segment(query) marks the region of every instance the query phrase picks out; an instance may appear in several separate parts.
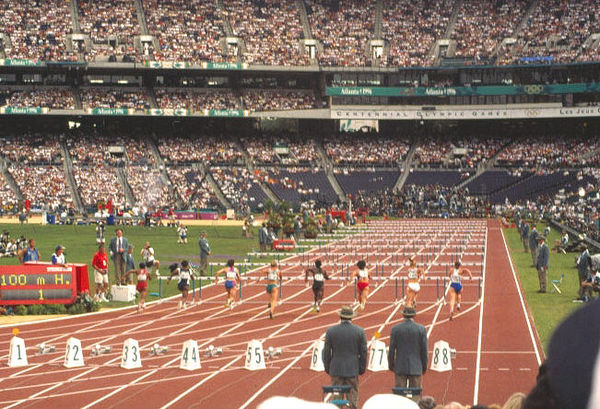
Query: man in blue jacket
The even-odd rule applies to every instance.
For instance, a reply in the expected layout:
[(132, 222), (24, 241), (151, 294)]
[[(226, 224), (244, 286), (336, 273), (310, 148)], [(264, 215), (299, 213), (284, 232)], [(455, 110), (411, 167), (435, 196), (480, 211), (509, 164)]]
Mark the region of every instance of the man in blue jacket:
[(364, 330), (360, 327), (352, 324), (351, 320), (355, 315), (351, 306), (343, 306), (339, 314), (341, 319), (340, 324), (329, 328), (326, 333), (324, 348), (322, 354), (322, 359), (324, 364), (325, 372), (331, 376), (331, 385), (350, 385), (351, 389), (349, 399), (352, 409), (358, 409), (358, 376), (363, 374), (366, 370), (367, 358), (367, 349), (366, 336)]
[[(388, 356), (388, 361), (389, 369), (395, 373), (395, 386), (403, 388), (421, 388), (421, 381), (422, 375), (426, 373), (428, 362), (428, 342), (426, 330), (424, 326), (413, 321), (416, 314), (415, 309), (406, 307), (403, 312), (404, 321), (392, 328)], [(418, 395), (413, 395), (413, 400), (418, 401), (420, 396)]]

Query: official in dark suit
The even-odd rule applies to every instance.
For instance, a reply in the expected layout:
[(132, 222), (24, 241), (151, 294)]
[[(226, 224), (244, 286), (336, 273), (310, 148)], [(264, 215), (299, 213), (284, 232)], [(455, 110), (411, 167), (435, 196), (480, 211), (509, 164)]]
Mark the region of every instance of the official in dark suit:
[(115, 237), (111, 239), (109, 246), (110, 254), (112, 258), (115, 268), (115, 284), (123, 284), (123, 278), (122, 278), (125, 273), (126, 263), (126, 256), (128, 252), (129, 248), (129, 244), (127, 238), (123, 237), (123, 233), (122, 229), (117, 229), (115, 233)]
[(352, 409), (358, 409), (358, 376), (365, 373), (367, 362), (367, 349), (366, 336), (364, 330), (360, 327), (352, 324), (351, 320), (355, 315), (353, 309), (349, 306), (343, 306), (339, 314), (341, 319), (340, 324), (329, 328), (326, 333), (324, 348), (322, 354), (322, 359), (324, 364), (325, 372), (331, 376), (331, 385), (351, 385), (351, 390), (349, 395), (349, 399)]
[(200, 260), (199, 271), (203, 276), (207, 272), (208, 268), (208, 257), (211, 253), (210, 246), (206, 238), (206, 232), (202, 230), (201, 235), (199, 240), (200, 256)]
[(528, 243), (530, 229), (528, 224), (524, 221), (522, 221), (521, 233), (521, 237), (523, 244), (524, 250), (526, 253), (529, 252)]
[[(413, 319), (416, 314), (415, 308), (404, 308), (403, 315), (405, 320), (392, 328), (388, 356), (388, 361), (389, 369), (395, 373), (395, 386), (399, 387), (422, 388), (421, 376), (426, 373), (428, 362), (428, 341), (425, 327), (421, 324), (415, 323)], [(418, 401), (419, 396), (413, 396), (413, 400)]]
[(538, 272), (538, 276), (540, 289), (537, 291), (540, 293), (546, 293), (547, 277), (547, 273), (550, 253), (548, 245), (545, 243), (545, 239), (543, 236), (539, 236), (538, 240), (539, 246), (537, 253), (536, 268)]
[(537, 257), (538, 241), (539, 236), (540, 236), (535, 225), (532, 224), (532, 226), (529, 235), (529, 248), (531, 253), (532, 259), (532, 265), (535, 265)]
[(259, 230), (258, 235), (258, 236), (260, 251), (262, 252), (266, 252), (267, 250), (266, 246), (267, 244), (267, 238), (268, 232), (265, 223), (264, 222)]

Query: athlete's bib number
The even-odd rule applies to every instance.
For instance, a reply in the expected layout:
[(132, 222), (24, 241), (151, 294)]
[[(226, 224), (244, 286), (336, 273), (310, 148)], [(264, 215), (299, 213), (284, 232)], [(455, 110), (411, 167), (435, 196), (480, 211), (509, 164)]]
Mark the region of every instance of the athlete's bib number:
[(314, 281), (323, 281), (324, 279), (324, 278), (323, 274), (319, 273), (315, 274), (314, 275)]

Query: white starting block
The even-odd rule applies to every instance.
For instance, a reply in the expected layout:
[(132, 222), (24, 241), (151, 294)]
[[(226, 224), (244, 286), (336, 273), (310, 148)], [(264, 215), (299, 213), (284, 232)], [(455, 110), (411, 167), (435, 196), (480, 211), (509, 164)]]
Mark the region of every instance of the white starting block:
[(218, 356), (223, 354), (223, 349), (220, 347), (216, 347), (212, 345), (209, 345), (206, 349), (204, 353), (205, 356), (210, 357)]
[(389, 369), (388, 367), (387, 350), (386, 345), (383, 341), (377, 340), (372, 341), (370, 346), (369, 351), (368, 369), (373, 372), (386, 371)]
[(111, 346), (103, 346), (99, 344), (97, 344), (92, 347), (91, 354), (93, 356), (98, 356), (98, 355), (110, 353), (112, 349)]
[(282, 355), (282, 350), (283, 349), (279, 348), (268, 347), (266, 352), (264, 353), (265, 357), (265, 359), (272, 359), (274, 358)]
[(113, 301), (118, 301), (129, 302), (135, 300), (136, 290), (136, 285), (111, 285), (111, 295)]
[(150, 350), (150, 355), (156, 355), (165, 354), (167, 351), (168, 353), (168, 346), (161, 346), (158, 344), (154, 344)]
[(124, 341), (121, 362), (120, 366), (125, 369), (141, 368), (142, 366), (139, 346), (138, 341), (131, 338), (129, 338)]
[(253, 340), (247, 343), (247, 348), (245, 364), (245, 369), (253, 371), (254, 370), (266, 369), (266, 366), (264, 356), (264, 352), (263, 347), (261, 342), (257, 340)]
[(42, 354), (51, 353), (56, 351), (56, 346), (54, 345), (46, 345), (43, 341), (38, 347), (38, 354)]
[(324, 341), (320, 340), (315, 342), (312, 353), (311, 358), (311, 362), (310, 369), (314, 371), (321, 372), (325, 371), (324, 366), (322, 359), (322, 352), (324, 348)]
[(27, 353), (24, 341), (21, 337), (14, 336), (11, 338), (8, 357), (8, 367), (20, 367), (28, 365)]
[(180, 368), (186, 370), (195, 370), (201, 368), (201, 364), (200, 359), (198, 352), (198, 346), (196, 340), (186, 340), (183, 345), (180, 363)]

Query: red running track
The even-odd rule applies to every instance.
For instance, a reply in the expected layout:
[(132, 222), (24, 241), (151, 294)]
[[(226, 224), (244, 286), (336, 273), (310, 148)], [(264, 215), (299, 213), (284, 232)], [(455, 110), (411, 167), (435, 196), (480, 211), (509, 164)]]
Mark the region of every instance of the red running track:
[[(268, 320), (263, 285), (244, 286), (244, 302), (231, 311), (222, 308), (224, 296), (221, 286), (204, 287), (201, 305), (177, 312), (175, 301), (152, 304), (143, 315), (137, 315), (130, 309), (22, 326), (19, 330), (27, 345), (30, 366), (23, 368), (6, 367), (10, 327), (0, 333), (0, 406), (31, 408), (73, 407), (222, 408), (251, 408), (272, 395), (291, 395), (310, 400), (322, 400), (320, 386), (330, 383), (327, 374), (309, 371), (312, 343), (323, 335), (328, 327), (338, 322), (337, 312), (341, 304), (354, 299), (352, 286), (340, 286), (341, 280), (326, 284), (326, 301), (320, 314), (311, 313), (312, 292), (296, 279), (283, 285), (284, 302), (277, 308), (275, 320)], [(515, 391), (528, 391), (534, 383), (541, 351), (537, 337), (529, 331), (527, 310), (522, 302), (500, 227), (497, 221), (479, 222), (488, 237), (460, 233), (469, 230), (469, 222), (429, 220), (371, 224), (370, 229), (390, 229), (392, 237), (405, 229), (405, 238), (393, 238), (398, 246), (383, 246), (355, 237), (340, 240), (371, 254), (396, 252), (403, 255), (406, 248), (425, 253), (438, 252), (428, 273), (432, 277), (445, 274), (445, 266), (453, 259), (450, 253), (462, 244), (467, 252), (486, 247), (484, 266), (471, 266), (474, 276), (483, 279), (482, 304), (478, 298), (477, 284), (465, 283), (463, 309), (452, 322), (448, 321), (448, 306), (437, 300), (438, 291), (433, 280), (426, 281), (419, 296), (417, 320), (428, 327), (430, 350), (438, 339), (446, 340), (458, 353), (451, 372), (439, 373), (428, 371), (423, 380), (425, 394), (434, 395), (439, 402), (459, 401), (465, 403), (502, 403)], [(387, 344), (391, 327), (401, 321), (402, 302), (395, 302), (394, 278), (405, 276), (405, 266), (385, 270), (388, 281), (373, 281), (367, 308), (353, 321), (365, 329), (369, 338), (379, 330)], [(224, 348), (223, 356), (202, 357), (202, 369), (191, 372), (178, 369), (181, 346), (186, 339), (197, 339), (201, 352), (210, 344)], [(263, 340), (264, 347), (282, 347), (282, 356), (268, 361), (266, 370), (246, 371), (244, 365), (246, 343), (253, 339)], [(377, 393), (389, 393), (393, 380), (391, 372), (368, 372), (360, 378), (360, 402)], [(119, 367), (122, 342), (129, 337), (138, 340), (142, 349), (143, 369), (126, 370)], [(62, 366), (65, 341), (71, 336), (79, 338), (84, 346), (86, 365), (82, 368), (67, 369)], [(336, 262), (355, 262), (353, 255), (344, 253), (342, 246), (322, 246), (318, 251), (330, 250)], [(97, 343), (113, 346), (113, 353), (94, 357), (89, 356), (91, 346)], [(56, 353), (35, 356), (35, 346), (41, 342), (58, 345)], [(147, 348), (156, 343), (169, 346), (168, 354), (151, 357)], [(285, 279), (300, 278), (301, 266), (287, 266), (282, 269)], [(380, 254), (375, 259), (382, 263), (394, 259)], [(476, 265), (481, 256), (465, 256)]]

